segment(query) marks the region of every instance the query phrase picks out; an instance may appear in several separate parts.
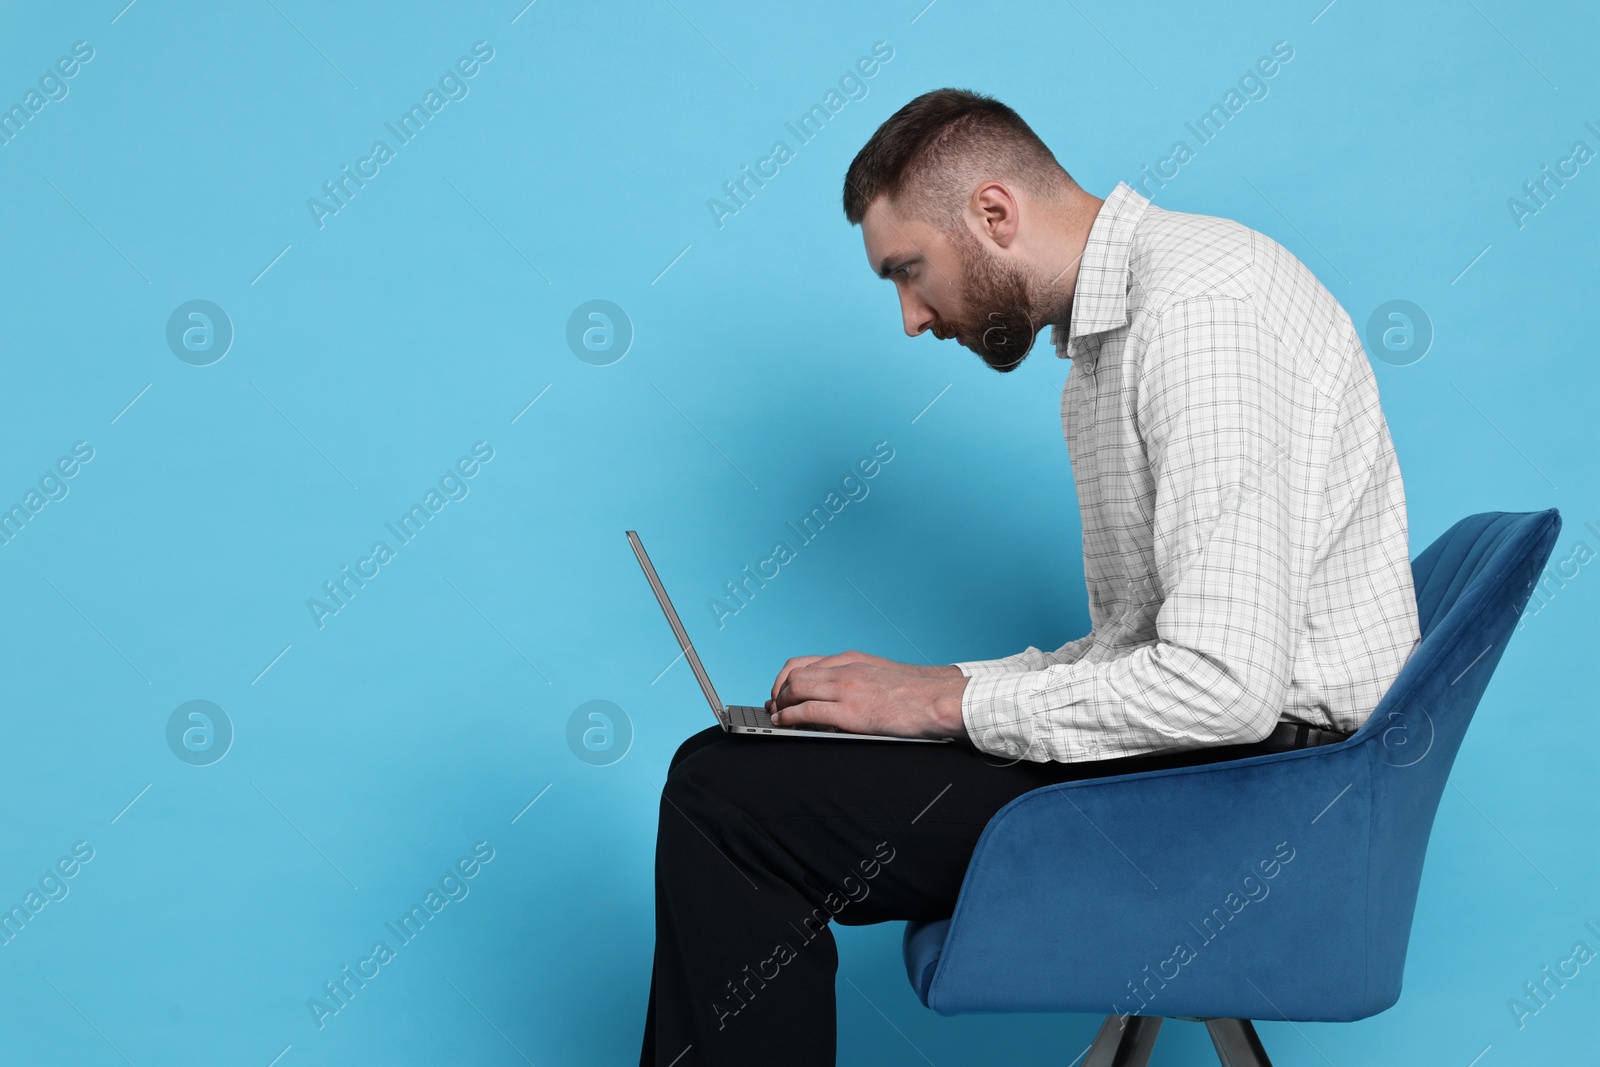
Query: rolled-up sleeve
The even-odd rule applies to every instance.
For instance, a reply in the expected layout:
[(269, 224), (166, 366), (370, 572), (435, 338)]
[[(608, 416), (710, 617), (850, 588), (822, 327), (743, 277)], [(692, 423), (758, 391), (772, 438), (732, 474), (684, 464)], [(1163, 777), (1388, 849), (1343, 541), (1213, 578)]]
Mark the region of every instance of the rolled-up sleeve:
[(1152, 543), (1156, 639), (1115, 657), (1082, 657), (1093, 633), (1051, 654), (1031, 648), (1012, 657), (958, 664), (969, 677), (961, 708), (968, 733), (980, 750), (1038, 761), (1070, 762), (1258, 740), (1271, 731), (1281, 713), (1290, 683), (1293, 649), (1290, 493), (1295, 491), (1290, 354), (1263, 328), (1249, 300), (1204, 295), (1170, 305), (1153, 323), (1138, 374), (1137, 421), (1155, 486)]

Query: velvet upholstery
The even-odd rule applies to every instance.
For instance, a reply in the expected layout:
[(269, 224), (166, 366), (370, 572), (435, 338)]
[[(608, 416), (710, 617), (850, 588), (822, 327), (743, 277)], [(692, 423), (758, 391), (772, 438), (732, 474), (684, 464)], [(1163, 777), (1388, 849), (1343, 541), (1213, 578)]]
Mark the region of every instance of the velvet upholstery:
[(1432, 824), (1455, 754), (1560, 531), (1560, 515), (1552, 509), (1528, 513), (1483, 513), (1460, 520), (1412, 563), (1422, 640), (1361, 730), (1340, 743), (1219, 763), (1063, 783), (1020, 796), (992, 817), (975, 850), (952, 918), (935, 923), (907, 923), (903, 945), (908, 977), (922, 1002), (942, 1014), (1036, 1011), (1310, 1021), (1354, 1021), (1384, 1011), (1400, 996), (1409, 935)]

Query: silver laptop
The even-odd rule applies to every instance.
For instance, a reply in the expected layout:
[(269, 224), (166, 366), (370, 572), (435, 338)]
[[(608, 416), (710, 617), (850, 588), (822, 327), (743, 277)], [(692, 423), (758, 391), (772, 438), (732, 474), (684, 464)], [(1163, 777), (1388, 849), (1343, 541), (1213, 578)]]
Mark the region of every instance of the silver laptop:
[(631, 546), (716, 718), (724, 731), (758, 736), (924, 743), (948, 743), (950, 738), (916, 738), (846, 732), (830, 726), (809, 725), (789, 726), (774, 724), (765, 708), (760, 706), (726, 706), (722, 704), (636, 532), (629, 529), (627, 536)]

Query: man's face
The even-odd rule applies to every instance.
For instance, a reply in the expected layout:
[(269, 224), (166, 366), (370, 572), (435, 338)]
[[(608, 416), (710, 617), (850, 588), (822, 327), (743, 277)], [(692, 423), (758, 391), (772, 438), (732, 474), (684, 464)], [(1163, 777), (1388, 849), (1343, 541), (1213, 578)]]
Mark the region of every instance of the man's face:
[(869, 206), (861, 224), (870, 267), (894, 282), (900, 301), (905, 332), (912, 337), (929, 330), (942, 340), (953, 338), (980, 356), (991, 368), (1004, 373), (1015, 368), (1029, 352), (1042, 321), (1031, 305), (1027, 274), (986, 247), (962, 222), (951, 232), (944, 232), (931, 223), (896, 209), (882, 197)]

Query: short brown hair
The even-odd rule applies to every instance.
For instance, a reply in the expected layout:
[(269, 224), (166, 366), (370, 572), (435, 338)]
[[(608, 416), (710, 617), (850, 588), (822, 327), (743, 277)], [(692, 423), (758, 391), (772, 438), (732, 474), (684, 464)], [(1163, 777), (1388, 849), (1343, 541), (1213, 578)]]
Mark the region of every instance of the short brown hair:
[(919, 213), (947, 229), (958, 220), (973, 187), (985, 177), (1011, 179), (1040, 196), (1054, 196), (1059, 190), (1077, 185), (1038, 136), (1014, 110), (991, 97), (961, 89), (947, 88), (928, 92), (910, 101), (881, 125), (855, 157), (845, 175), (843, 205), (847, 221), (859, 226), (869, 206), (881, 196), (896, 200), (909, 193), (915, 196)]

